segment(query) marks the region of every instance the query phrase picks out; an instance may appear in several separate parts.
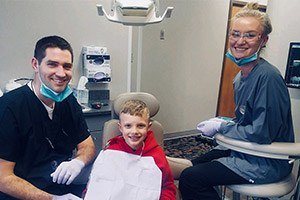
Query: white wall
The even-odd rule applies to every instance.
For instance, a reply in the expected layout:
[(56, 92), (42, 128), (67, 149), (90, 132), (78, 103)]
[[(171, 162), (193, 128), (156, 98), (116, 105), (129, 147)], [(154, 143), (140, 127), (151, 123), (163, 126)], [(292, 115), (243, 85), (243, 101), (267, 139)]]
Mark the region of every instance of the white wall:
[[(175, 7), (172, 17), (159, 24), (143, 27), (143, 49), (141, 79), (141, 91), (153, 93), (160, 101), (161, 109), (157, 117), (165, 127), (167, 132), (174, 132), (194, 129), (198, 122), (214, 116), (216, 112), (218, 93), (223, 57), (230, 0), (161, 0), (162, 11), (167, 5)], [(128, 50), (131, 35), (135, 42), (137, 37), (137, 28), (133, 28), (134, 32), (130, 35), (128, 27), (118, 24), (109, 22), (103, 17), (98, 17), (95, 5), (102, 2), (108, 9), (107, 0), (67, 0), (63, 1), (41, 0), (13, 1), (7, 0), (0, 0), (0, 52), (0, 88), (2, 89), (9, 79), (20, 77), (31, 77), (32, 73), (30, 62), (36, 40), (45, 35), (57, 34), (66, 38), (72, 45), (75, 51), (74, 70), (74, 83), (76, 84), (81, 73), (81, 59), (80, 54), (82, 46), (91, 44), (101, 46), (107, 46), (111, 55), (112, 77), (110, 88), (112, 100), (116, 95), (127, 91), (128, 82), (127, 77)], [(132, 74), (131, 87), (133, 91), (137, 89), (136, 66), (132, 66)], [(161, 29), (165, 29), (165, 41), (159, 40), (159, 33)], [(133, 65), (136, 65), (136, 44), (134, 43)]]
[[(155, 95), (160, 102), (161, 108), (156, 119), (160, 121), (164, 126), (167, 133), (195, 129), (197, 123), (205, 119), (215, 116), (216, 111), (218, 94), (224, 51), (229, 7), (229, 0), (190, 0), (188, 1), (178, 0), (163, 1), (162, 10), (166, 5), (175, 7), (171, 18), (166, 20), (159, 24), (147, 26), (143, 28), (143, 48), (141, 82), (141, 91), (149, 92)], [(165, 30), (165, 40), (161, 41), (159, 37), (161, 28)]]
[[(279, 68), (283, 76), (285, 75), (285, 72), (289, 47), (289, 42), (300, 42), (300, 28), (299, 24), (300, 14), (300, 0), (291, 0), (287, 1), (277, 0), (272, 0), (268, 2), (267, 12), (269, 15), (272, 22), (273, 27), (273, 31), (270, 35), (270, 38), (266, 49), (265, 50), (265, 55), (264, 57)], [(300, 89), (289, 89), (291, 97), (294, 126), (295, 133), (298, 141), (300, 140), (300, 123), (299, 125), (300, 117)]]
[(82, 0), (63, 0), (65, 1), (39, 0), (14, 1), (8, 0), (0, 0), (0, 87), (2, 90), (9, 79), (24, 77), (32, 77), (33, 72), (30, 65), (30, 61), (33, 55), (34, 46), (36, 41), (43, 36), (55, 34), (65, 37), (71, 44), (75, 52), (73, 81), (76, 85), (81, 74), (82, 67), (80, 53), (83, 45), (91, 45), (106, 46), (111, 54), (112, 77), (112, 81), (109, 85), (111, 90), (111, 96), (114, 97), (118, 94), (126, 91), (127, 76), (128, 42), (128, 28), (120, 24), (110, 23), (103, 17), (98, 16), (96, 6), (97, 3), (107, 3), (107, 1), (90, 0), (86, 1)]

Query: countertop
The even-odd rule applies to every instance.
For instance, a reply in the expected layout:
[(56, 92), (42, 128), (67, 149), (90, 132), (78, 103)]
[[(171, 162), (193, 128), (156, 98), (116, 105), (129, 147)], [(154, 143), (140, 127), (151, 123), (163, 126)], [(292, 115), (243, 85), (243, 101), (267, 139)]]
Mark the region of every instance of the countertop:
[(90, 105), (85, 104), (81, 105), (83, 109), (82, 109), (84, 116), (91, 116), (102, 115), (106, 115), (111, 114), (111, 103), (108, 103), (108, 105), (102, 105), (100, 109), (95, 109), (88, 106)]

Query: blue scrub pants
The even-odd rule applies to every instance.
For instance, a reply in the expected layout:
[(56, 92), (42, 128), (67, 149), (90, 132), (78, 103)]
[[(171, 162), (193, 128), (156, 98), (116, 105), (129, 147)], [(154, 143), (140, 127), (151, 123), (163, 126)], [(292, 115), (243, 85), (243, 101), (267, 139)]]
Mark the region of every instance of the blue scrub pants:
[(213, 160), (221, 157), (230, 156), (230, 150), (219, 150), (215, 149), (199, 157), (194, 160), (192, 160), (193, 166), (188, 168), (183, 171), (180, 177), (179, 182), (179, 188), (183, 200), (219, 200), (221, 199), (218, 194), (214, 187), (214, 186), (234, 184), (243, 184), (250, 183), (245, 179), (238, 175), (224, 165), (219, 162)]

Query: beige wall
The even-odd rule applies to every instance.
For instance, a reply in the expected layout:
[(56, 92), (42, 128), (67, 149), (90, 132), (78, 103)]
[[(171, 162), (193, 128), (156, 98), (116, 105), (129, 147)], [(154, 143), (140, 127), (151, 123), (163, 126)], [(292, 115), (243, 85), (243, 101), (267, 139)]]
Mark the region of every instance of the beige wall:
[[(217, 104), (218, 92), (223, 59), (228, 15), (229, 9), (229, 0), (191, 0), (187, 1), (179, 0), (167, 0), (163, 6), (169, 5), (175, 8), (171, 18), (159, 24), (148, 26), (143, 28), (141, 84), (141, 91), (149, 92), (155, 95), (160, 102), (161, 108), (156, 119), (162, 122), (166, 131), (170, 133), (180, 131), (195, 129), (197, 123), (205, 119), (215, 116)], [(165, 40), (160, 40), (159, 34), (161, 29), (165, 30)]]
[[(300, 12), (300, 0), (291, 0), (287, 1), (277, 0), (270, 0), (268, 3), (267, 12), (269, 15), (272, 22), (273, 28), (273, 32), (270, 34), (270, 38), (266, 49), (265, 50), (265, 58), (278, 67), (283, 75), (284, 77), (287, 61), (288, 51), (290, 42), (300, 42), (300, 28), (299, 24)], [(300, 140), (300, 89), (289, 89), (291, 97), (294, 126), (295, 133), (298, 141)]]
[(128, 37), (128, 28), (120, 24), (110, 23), (103, 17), (99, 17), (97, 13), (96, 4), (102, 2), (104, 3), (108, 1), (88, 0), (65, 0), (61, 1), (43, 0), (26, 0), (22, 1), (0, 0), (0, 87), (2, 90), (9, 79), (24, 77), (32, 77), (33, 72), (30, 65), (30, 60), (33, 55), (33, 51), (36, 40), (46, 35), (58, 34), (64, 37), (72, 44), (75, 54), (73, 83), (77, 84), (78, 79), (82, 72), (82, 67), (80, 54), (82, 46), (87, 45), (106, 46), (111, 54), (112, 80), (110, 84), (111, 94), (112, 98), (118, 94), (126, 91), (127, 81)]
[[(161, 0), (161, 12), (167, 5), (175, 7), (172, 18), (166, 20), (160, 24), (143, 27), (141, 80), (138, 84), (136, 61), (137, 43), (137, 28), (133, 27), (133, 35), (130, 34), (130, 28), (119, 24), (109, 22), (103, 17), (97, 16), (96, 3), (103, 3), (107, 11), (109, 5), (107, 0), (70, 0), (66, 1), (38, 0), (16, 1), (0, 0), (0, 53), (0, 86), (2, 90), (9, 79), (32, 76), (32, 70), (30, 66), (30, 62), (36, 40), (45, 35), (58, 34), (70, 41), (74, 49), (75, 54), (73, 83), (77, 85), (78, 79), (82, 72), (81, 56), (80, 56), (82, 45), (89, 45), (106, 46), (111, 54), (112, 81), (109, 85), (112, 99), (119, 94), (127, 91), (130, 82), (132, 92), (136, 90), (139, 84), (142, 91), (150, 92), (156, 95), (161, 103), (161, 109), (157, 118), (165, 125), (167, 132), (173, 132), (194, 129), (197, 122), (215, 115), (224, 48), (229, 0), (191, 0), (187, 1), (179, 0)], [(133, 63), (130, 81), (127, 69), (131, 37), (133, 41)], [(164, 41), (159, 41), (159, 33), (161, 29), (165, 30), (166, 37)]]

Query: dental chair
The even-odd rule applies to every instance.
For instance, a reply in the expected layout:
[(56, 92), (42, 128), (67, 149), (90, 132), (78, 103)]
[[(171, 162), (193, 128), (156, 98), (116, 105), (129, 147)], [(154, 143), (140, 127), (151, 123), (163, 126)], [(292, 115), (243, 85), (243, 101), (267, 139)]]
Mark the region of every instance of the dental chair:
[[(232, 150), (251, 155), (269, 158), (278, 159), (282, 159), (287, 160), (291, 163), (300, 158), (300, 143), (275, 142), (271, 144), (260, 144), (242, 141), (230, 138), (220, 134), (216, 134), (214, 137), (217, 143), (222, 146)], [(290, 175), (283, 179), (277, 182), (266, 184), (251, 184), (229, 185), (225, 186), (233, 191), (233, 200), (238, 200), (241, 194), (248, 196), (262, 198), (277, 198), (282, 197), (290, 193), (293, 189), (297, 190), (294, 193), (294, 200), (298, 200), (300, 198), (299, 193), (299, 184), (296, 189), (297, 179), (298, 177), (292, 173)], [(294, 169), (296, 165), (295, 163)]]
[[(138, 92), (131, 92), (127, 93), (124, 93), (117, 96), (114, 100), (112, 106), (112, 119), (104, 123), (102, 141), (102, 150), (109, 140), (114, 137), (121, 134), (118, 127), (118, 121), (119, 114), (122, 108), (122, 104), (126, 101), (131, 99), (135, 99), (143, 101), (149, 109), (151, 122), (152, 122), (151, 129), (154, 133), (157, 143), (163, 148), (164, 131), (162, 125), (157, 121), (151, 118), (156, 115), (159, 110), (159, 104), (157, 99), (152, 95), (148, 93)], [(174, 180), (178, 180), (181, 173), (185, 168), (192, 165), (190, 161), (185, 159), (167, 157), (171, 170), (173, 174)], [(177, 199), (180, 199), (178, 191), (177, 193)]]
[[(240, 200), (240, 194), (245, 195), (248, 197), (253, 197), (257, 199), (262, 198), (268, 198), (277, 199), (291, 193), (293, 197), (288, 199), (293, 200), (300, 200), (300, 189), (299, 178), (300, 166), (295, 163), (294, 168), (290, 175), (277, 182), (266, 184), (251, 184), (229, 185), (221, 186), (217, 189), (228, 188), (233, 191), (232, 200)], [(214, 138), (217, 144), (226, 148), (243, 153), (262, 157), (288, 160), (291, 164), (296, 160), (300, 160), (300, 143), (295, 143), (275, 142), (271, 144), (260, 144), (242, 141), (230, 138), (220, 134), (216, 134)], [(171, 167), (171, 163), (174, 159), (175, 165), (175, 172), (174, 177), (178, 180), (182, 171), (187, 167), (192, 165), (189, 160), (184, 159), (172, 158), (168, 158)], [(221, 194), (221, 198), (224, 199), (226, 194)], [(287, 200), (285, 197), (281, 199)], [(296, 170), (298, 166), (299, 167), (298, 171)], [(180, 169), (176, 171), (177, 167)], [(223, 193), (221, 190), (219, 193)]]

